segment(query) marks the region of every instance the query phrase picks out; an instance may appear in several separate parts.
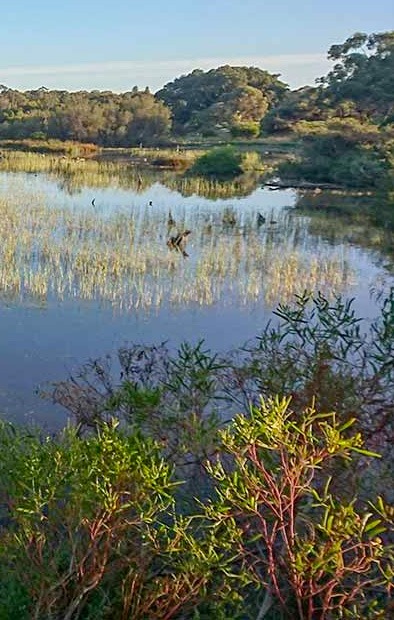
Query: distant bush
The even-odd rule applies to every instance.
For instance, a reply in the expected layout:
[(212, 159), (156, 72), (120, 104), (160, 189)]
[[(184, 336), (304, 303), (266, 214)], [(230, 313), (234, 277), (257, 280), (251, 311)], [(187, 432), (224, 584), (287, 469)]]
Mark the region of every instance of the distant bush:
[(260, 156), (254, 152), (240, 152), (230, 145), (221, 147), (214, 148), (197, 159), (191, 170), (193, 173), (204, 176), (233, 177), (249, 171), (261, 170), (262, 166)]
[(393, 149), (394, 143), (392, 134), (389, 130), (381, 131), (377, 126), (370, 123), (361, 123), (353, 119), (343, 121), (334, 118), (329, 122), (298, 122), (297, 130), (302, 140), (302, 146), (299, 160), (294, 162), (286, 162), (278, 168), (279, 175), (294, 177), (313, 182), (334, 183), (345, 187), (360, 188), (370, 188), (387, 186), (393, 183)]
[[(201, 151), (168, 149), (162, 149), (154, 156), (152, 156), (151, 161), (152, 165), (162, 167), (177, 169), (187, 169), (191, 167), (196, 160), (201, 155)], [(147, 157), (149, 162), (149, 150)]]
[(244, 172), (262, 171), (263, 167), (262, 162), (260, 156), (257, 152), (253, 151), (249, 151), (242, 154), (241, 170)]
[(41, 131), (36, 131), (31, 134), (31, 140), (46, 140), (47, 138), (47, 134)]
[(235, 176), (242, 173), (241, 162), (242, 164), (242, 159), (241, 154), (237, 150), (230, 146), (225, 146), (214, 148), (199, 158), (198, 158), (193, 167), (192, 170), (196, 174), (212, 176)]
[(0, 148), (29, 152), (35, 152), (45, 154), (51, 154), (66, 155), (76, 157), (87, 157), (96, 154), (101, 150), (99, 146), (89, 143), (82, 143), (71, 141), (64, 141), (52, 139), (46, 139), (44, 134), (39, 135), (35, 135), (35, 139), (13, 140), (0, 140)]
[(231, 128), (231, 134), (235, 137), (255, 138), (255, 137), (259, 136), (260, 132), (260, 123), (256, 121), (244, 121), (233, 125)]

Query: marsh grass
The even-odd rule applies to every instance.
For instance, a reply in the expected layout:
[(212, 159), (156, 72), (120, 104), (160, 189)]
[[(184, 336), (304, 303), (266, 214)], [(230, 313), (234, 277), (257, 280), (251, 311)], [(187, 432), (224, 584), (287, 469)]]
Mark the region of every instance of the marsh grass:
[(187, 169), (191, 167), (198, 158), (206, 152), (203, 150), (189, 150), (178, 148), (133, 148), (128, 150), (129, 154), (131, 158), (136, 158), (144, 163), (163, 167), (179, 169)]
[(61, 155), (67, 155), (71, 157), (87, 157), (95, 155), (101, 151), (100, 147), (92, 143), (82, 143), (74, 141), (51, 139), (21, 139), (19, 140), (0, 140), (0, 148), (15, 151)]
[[(0, 171), (7, 172), (46, 173), (56, 179), (62, 190), (72, 194), (86, 187), (98, 188), (111, 187), (129, 189), (136, 193), (141, 193), (145, 191), (155, 183), (159, 181), (173, 191), (177, 191), (184, 196), (196, 195), (215, 199), (250, 195), (258, 186), (260, 181), (260, 176), (253, 173), (244, 174), (234, 180), (224, 182), (217, 179), (211, 179), (175, 172), (176, 166), (164, 166), (175, 170), (157, 170), (143, 166), (144, 157), (138, 158), (134, 155), (128, 154), (131, 149), (127, 149), (127, 153), (120, 159), (104, 159), (98, 160), (67, 156), (59, 157), (55, 155), (32, 152), (10, 151), (4, 151), (0, 161)], [(151, 156), (162, 156), (163, 150), (158, 151), (150, 149)], [(189, 151), (185, 155), (192, 160), (199, 151)], [(139, 148), (134, 150), (139, 153)]]
[(175, 306), (225, 304), (247, 305), (272, 304), (288, 299), (301, 290), (323, 290), (330, 294), (339, 293), (352, 282), (353, 275), (346, 260), (334, 249), (326, 249), (314, 256), (306, 254), (295, 241), (303, 232), (294, 233), (294, 222), (284, 215), (275, 228), (258, 229), (252, 215), (243, 215), (222, 206), (209, 216), (198, 210), (185, 212), (176, 218), (179, 229), (191, 228), (187, 260), (178, 252), (169, 250), (165, 242), (170, 234), (165, 214), (142, 207), (125, 212), (119, 210), (105, 215), (92, 208), (84, 211), (52, 206), (44, 195), (27, 193), (15, 180), (12, 193), (0, 199), (0, 294), (5, 301), (45, 304), (52, 300), (77, 299), (107, 304), (121, 311), (154, 309), (164, 305)]
[(0, 171), (9, 172), (46, 173), (52, 175), (59, 180), (61, 187), (70, 193), (87, 186), (96, 187), (105, 187), (109, 186), (130, 189), (138, 193), (144, 191), (158, 179), (154, 172), (141, 174), (138, 168), (131, 164), (127, 165), (123, 162), (98, 161), (81, 157), (60, 157), (53, 155), (30, 152), (9, 151), (4, 153), (0, 161)]

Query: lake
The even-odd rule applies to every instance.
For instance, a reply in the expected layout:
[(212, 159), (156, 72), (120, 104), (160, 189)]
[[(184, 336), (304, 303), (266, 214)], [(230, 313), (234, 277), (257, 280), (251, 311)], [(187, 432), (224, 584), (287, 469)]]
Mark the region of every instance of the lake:
[[(129, 342), (152, 344), (167, 341), (175, 347), (185, 340), (195, 342), (204, 338), (207, 347), (220, 352), (239, 346), (263, 329), (279, 302), (287, 302), (306, 289), (355, 298), (355, 309), (360, 316), (371, 319), (378, 313), (371, 290), (390, 278), (378, 255), (351, 242), (310, 226), (310, 218), (294, 209), (300, 194), (293, 190), (273, 191), (260, 187), (239, 191), (205, 191), (205, 197), (164, 175), (138, 187), (125, 187), (115, 179), (107, 179), (106, 184), (80, 181), (77, 185), (50, 174), (0, 172), (0, 318), (2, 353), (0, 360), (0, 410), (3, 417), (18, 422), (33, 421), (52, 430), (65, 422), (66, 413), (39, 397), (37, 393), (49, 382), (63, 380), (89, 359), (110, 354)], [(167, 242), (187, 229), (191, 231), (183, 246)]]

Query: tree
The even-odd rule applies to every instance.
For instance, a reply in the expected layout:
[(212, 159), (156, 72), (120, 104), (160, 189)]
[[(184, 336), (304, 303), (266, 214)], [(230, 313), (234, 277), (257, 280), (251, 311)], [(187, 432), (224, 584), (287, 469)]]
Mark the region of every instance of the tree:
[(175, 131), (181, 132), (196, 131), (211, 131), (218, 127), (231, 129), (232, 125), (240, 122), (247, 121), (259, 122), (269, 108), (283, 96), (287, 89), (286, 84), (278, 80), (278, 76), (254, 67), (235, 67), (227, 65), (205, 72), (196, 69), (191, 73), (165, 85), (155, 96), (171, 108)]
[(287, 93), (263, 118), (262, 129), (268, 133), (293, 130), (295, 121), (326, 121), (334, 117), (353, 117), (359, 120), (371, 120), (379, 124), (389, 124), (393, 122), (394, 64), (394, 31), (375, 34), (355, 33), (343, 43), (332, 45), (328, 52), (328, 59), (335, 61), (334, 67), (327, 75), (316, 80), (318, 87), (307, 87)]
[(135, 86), (131, 92), (118, 94), (107, 91), (82, 91), (70, 93), (65, 91), (49, 90), (43, 87), (35, 90), (22, 92), (3, 87), (0, 91), (0, 137), (14, 139), (31, 137), (39, 132), (49, 138), (90, 142), (106, 146), (127, 146), (138, 143), (142, 139), (146, 142), (154, 143), (166, 137), (171, 126), (169, 109), (160, 101), (147, 91), (141, 93)]
[(346, 99), (355, 101), (361, 110), (367, 114), (381, 118), (391, 114), (393, 109), (394, 77), (394, 30), (375, 34), (355, 33), (342, 44), (332, 45), (328, 53), (328, 58), (337, 62), (327, 76), (320, 79), (320, 83), (328, 90), (333, 101), (337, 102)]

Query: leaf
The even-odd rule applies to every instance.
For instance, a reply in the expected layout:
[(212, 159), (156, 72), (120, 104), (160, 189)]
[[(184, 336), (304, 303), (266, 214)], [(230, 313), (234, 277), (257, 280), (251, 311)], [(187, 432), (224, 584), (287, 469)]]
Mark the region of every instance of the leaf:
[(375, 519), (375, 520), (368, 523), (365, 527), (365, 532), (370, 532), (376, 526), (381, 523), (381, 519)]

